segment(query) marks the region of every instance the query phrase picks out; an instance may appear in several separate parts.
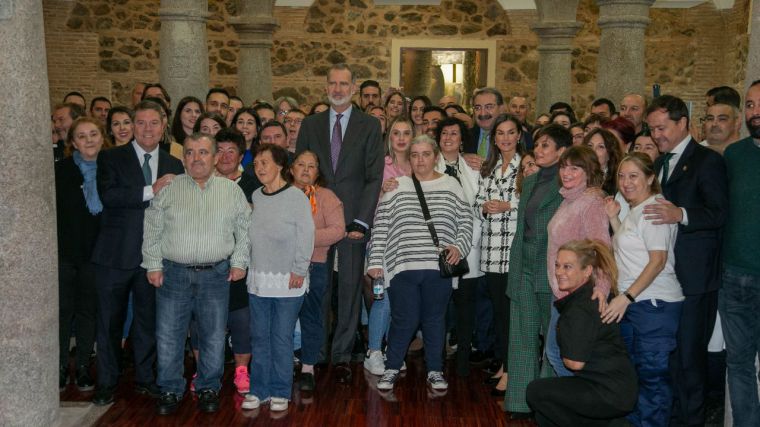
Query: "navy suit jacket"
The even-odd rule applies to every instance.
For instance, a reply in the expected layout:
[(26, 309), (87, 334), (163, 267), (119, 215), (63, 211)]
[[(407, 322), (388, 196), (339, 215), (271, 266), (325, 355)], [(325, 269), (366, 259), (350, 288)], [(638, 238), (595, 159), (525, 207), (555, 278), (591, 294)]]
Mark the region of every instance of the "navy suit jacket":
[[(722, 229), (727, 216), (728, 198), (727, 174), (724, 159), (714, 151), (700, 145), (691, 139), (663, 188), (664, 197), (677, 206), (685, 209), (688, 217), (688, 225), (679, 224), (677, 238), (674, 250), (676, 274), (685, 295), (696, 295), (717, 290), (720, 285), (720, 254)], [(655, 163), (655, 170), (659, 176), (665, 156), (661, 156)]]
[[(141, 245), (142, 247), (144, 211), (150, 203), (143, 201), (144, 178), (142, 172), (142, 168), (133, 145), (130, 143), (116, 148), (100, 151), (97, 162), (97, 176), (98, 192), (104, 207), (101, 216), (101, 229), (94, 248), (92, 262), (103, 266), (125, 270), (138, 268), (142, 260)], [(167, 174), (183, 174), (184, 170), (182, 163), (163, 150), (159, 150), (157, 178)]]

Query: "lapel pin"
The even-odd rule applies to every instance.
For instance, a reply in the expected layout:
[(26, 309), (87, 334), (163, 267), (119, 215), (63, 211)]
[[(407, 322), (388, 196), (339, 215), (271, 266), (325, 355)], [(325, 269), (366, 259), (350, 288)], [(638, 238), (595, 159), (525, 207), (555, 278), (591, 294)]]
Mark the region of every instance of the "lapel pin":
[(682, 170), (685, 172), (687, 171), (688, 167), (687, 165), (684, 165)]

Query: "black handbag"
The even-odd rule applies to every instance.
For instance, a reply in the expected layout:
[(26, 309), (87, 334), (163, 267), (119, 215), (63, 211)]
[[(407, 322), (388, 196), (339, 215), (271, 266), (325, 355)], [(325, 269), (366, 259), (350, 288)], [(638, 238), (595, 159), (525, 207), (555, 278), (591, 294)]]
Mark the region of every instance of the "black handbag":
[[(448, 253), (448, 249), (441, 249), (438, 258), (439, 269), (441, 277), (446, 278), (458, 277), (469, 273), (469, 266), (463, 254), (457, 264), (452, 264), (446, 261)], [(428, 228), (434, 244), (436, 248), (440, 248), (440, 243), (431, 218), (426, 201), (423, 194), (420, 183), (414, 174), (412, 174), (412, 179), (421, 207), (424, 219)]]

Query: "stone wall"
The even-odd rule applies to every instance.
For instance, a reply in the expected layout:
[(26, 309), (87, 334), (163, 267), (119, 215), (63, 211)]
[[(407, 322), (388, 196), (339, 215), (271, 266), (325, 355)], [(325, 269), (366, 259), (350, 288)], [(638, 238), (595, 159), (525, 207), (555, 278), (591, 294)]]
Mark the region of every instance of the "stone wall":
[[(317, 0), (308, 8), (276, 7), (275, 17), (280, 25), (273, 36), (272, 61), (274, 97), (286, 94), (308, 103), (320, 100), (324, 93), (325, 72), (331, 64), (344, 61), (355, 65), (358, 79), (374, 78), (385, 87), (390, 83), (390, 40), (403, 37), (453, 39), (495, 39), (497, 43), (496, 85), (507, 95), (522, 94), (534, 97), (538, 69), (537, 38), (528, 27), (538, 18), (535, 11), (504, 11), (495, 0), (442, 0), (441, 6), (375, 6), (371, 0)], [(121, 103), (128, 103), (130, 90), (135, 81), (157, 81), (159, 65), (158, 38), (159, 33), (158, 0), (43, 0), (51, 96), (51, 102), (59, 101), (66, 91), (80, 89), (89, 99), (97, 95), (109, 96)], [(646, 93), (651, 95), (651, 85), (658, 81), (665, 92), (677, 94), (702, 106), (702, 94), (710, 87), (725, 83), (741, 88), (746, 58), (749, 0), (736, 0), (733, 9), (718, 12), (710, 1), (690, 9), (651, 9), (652, 22), (646, 34)], [(211, 84), (234, 89), (237, 83), (238, 38), (226, 19), (236, 13), (234, 0), (209, 0), (208, 43)], [(598, 9), (593, 0), (581, 0), (577, 18), (583, 25), (574, 42), (572, 103), (580, 111), (585, 111), (594, 96), (600, 31), (596, 23)]]

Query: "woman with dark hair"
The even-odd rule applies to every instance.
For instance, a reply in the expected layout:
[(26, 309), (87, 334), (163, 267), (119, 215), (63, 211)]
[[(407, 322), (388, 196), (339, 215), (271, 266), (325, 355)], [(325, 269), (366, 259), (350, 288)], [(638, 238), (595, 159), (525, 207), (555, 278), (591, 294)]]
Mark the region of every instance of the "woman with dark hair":
[(496, 384), (492, 394), (503, 396), (506, 388), (507, 376), (506, 361), (509, 343), (508, 339), (510, 303), (506, 293), (508, 285), (509, 260), (512, 241), (517, 225), (517, 209), (519, 198), (516, 192), (516, 182), (521, 159), (522, 148), (519, 143), (523, 128), (518, 118), (511, 115), (501, 114), (496, 119), (489, 138), (489, 154), (480, 171), (481, 179), (475, 203), (483, 218), (481, 246), (480, 270), (484, 272), (493, 308), (494, 341), (494, 356), (500, 364), (498, 371), (489, 380), (489, 384)]
[(537, 116), (534, 125), (535, 129), (534, 130), (536, 131), (542, 127), (552, 123), (551, 119), (551, 115), (546, 113), (542, 113)]
[(109, 145), (102, 124), (94, 118), (80, 117), (69, 128), (65, 145), (66, 158), (55, 163), (55, 178), (57, 218), (59, 290), (59, 349), (60, 353), (59, 386), (62, 392), (69, 382), (69, 351), (70, 337), (73, 331), (76, 337), (76, 385), (80, 391), (89, 391), (95, 387), (90, 372), (89, 359), (95, 342), (97, 297), (94, 266), (90, 261), (100, 223), (100, 216), (103, 206), (98, 194), (96, 181), (98, 153)]
[(540, 336), (546, 336), (550, 317), (550, 308), (553, 297), (547, 274), (548, 224), (561, 203), (562, 197), (559, 192), (558, 174), (560, 157), (565, 150), (572, 145), (572, 137), (568, 130), (560, 125), (552, 124), (540, 129), (536, 135), (534, 150), (535, 160), (541, 171), (524, 179), (518, 209), (517, 225), (509, 257), (510, 280), (506, 295), (510, 298), (510, 319), (508, 357), (509, 377), (505, 402), (505, 409), (510, 412), (513, 419), (528, 418), (530, 409), (525, 399), (525, 393), (528, 383), (538, 377), (540, 367), (547, 376), (550, 371), (549, 363), (539, 366), (539, 352)]
[(311, 108), (308, 115), (311, 115), (328, 110), (330, 107), (329, 103), (321, 102), (322, 101), (315, 103)]
[(220, 130), (227, 128), (226, 122), (219, 114), (215, 113), (205, 112), (198, 117), (192, 132), (200, 132), (214, 137)]
[(617, 139), (610, 131), (602, 128), (597, 128), (588, 133), (584, 140), (584, 145), (592, 149), (596, 156), (603, 175), (603, 182), (601, 188), (609, 195), (615, 195), (617, 191), (616, 187), (617, 173), (617, 168), (619, 163), (623, 156), (620, 150), (620, 146)]
[(583, 123), (579, 122), (574, 122), (576, 123), (571, 124), (569, 129), (571, 133), (573, 141), (573, 145), (579, 145), (583, 144), (585, 133)]
[(245, 409), (257, 409), (262, 402), (270, 401), (270, 411), (286, 411), (291, 395), (293, 376), (293, 331), (310, 281), (308, 272), (314, 246), (315, 228), (309, 201), (302, 191), (288, 184), (288, 153), (284, 148), (271, 144), (261, 144), (256, 147), (253, 163), (255, 174), (263, 186), (252, 194), (253, 210), (249, 232), (251, 240), (251, 260), (247, 278), (249, 299), (252, 358), (250, 373), (250, 390), (241, 406)]
[(620, 152), (624, 154), (629, 152), (632, 144), (636, 138), (636, 134), (635, 125), (627, 119), (623, 117), (618, 117), (616, 118), (602, 123), (601, 127), (610, 131), (617, 139), (620, 145)]
[(181, 99), (178, 104), (171, 128), (171, 133), (175, 142), (182, 145), (186, 136), (188, 136), (192, 133), (199, 116), (205, 112), (203, 104), (198, 98), (192, 96), (188, 96)]
[(381, 127), (381, 131), (384, 138), (386, 135), (387, 119), (384, 108), (379, 106), (370, 105), (368, 108), (367, 113), (372, 116), (377, 118), (380, 122)]
[(596, 281), (603, 277), (611, 285), (612, 293), (616, 293), (617, 266), (608, 246), (601, 242), (589, 240), (573, 240), (562, 245), (556, 255), (555, 282), (566, 297), (553, 303), (561, 314), (557, 330), (557, 338), (564, 366), (574, 373), (570, 376), (538, 379), (530, 383), (527, 389), (527, 402), (534, 411), (539, 426), (591, 426), (612, 425), (632, 410), (636, 402), (637, 389), (636, 374), (629, 359), (618, 326), (601, 322), (596, 304), (591, 297), (597, 285)]
[(414, 97), (411, 101), (410, 106), (409, 116), (414, 124), (415, 130), (415, 134), (418, 135), (425, 133), (426, 127), (423, 123), (423, 113), (426, 108), (432, 105), (430, 100), (427, 96), (422, 95)]
[(123, 106), (116, 106), (109, 110), (106, 121), (106, 133), (114, 146), (119, 146), (131, 142), (134, 136), (134, 114), (132, 110)]
[(407, 116), (408, 112), (408, 104), (407, 99), (404, 94), (399, 91), (393, 91), (395, 92), (389, 93), (384, 105), (384, 106), (389, 123), (399, 116)]
[(241, 165), (244, 168), (253, 161), (253, 152), (257, 143), (258, 132), (261, 125), (260, 119), (253, 108), (246, 107), (238, 110), (232, 120), (232, 126), (243, 135), (246, 147)]
[(672, 400), (672, 388), (669, 367), (669, 359), (677, 344), (676, 338), (684, 296), (675, 272), (674, 247), (679, 224), (663, 224), (647, 219), (644, 213), (645, 206), (658, 203), (661, 191), (651, 159), (643, 153), (633, 153), (626, 156), (621, 162), (618, 169), (618, 182), (621, 193), (630, 206), (630, 211), (622, 222), (618, 218), (620, 204), (611, 198), (607, 199), (607, 213), (614, 232), (613, 243), (616, 262), (619, 272), (619, 287), (622, 293), (613, 298), (602, 314), (602, 321), (609, 324), (619, 322), (622, 336), (639, 377), (638, 405), (627, 418), (634, 426), (647, 425), (669, 425)]
[[(456, 335), (457, 339), (456, 370), (458, 376), (469, 376), (469, 361), (475, 318), (475, 298), (478, 281), (484, 274), (479, 268), (480, 264), (481, 217), (480, 212), (473, 209), (471, 215), (473, 223), (472, 246), (466, 258), (471, 270), (459, 279), (458, 288), (452, 293), (456, 310)], [(438, 123), (436, 130), (438, 143), (441, 152), (436, 167), (437, 172), (444, 173), (456, 179), (461, 184), (465, 200), (469, 206), (475, 206), (480, 176), (477, 172), (468, 166), (462, 155), (462, 147), (469, 144), (470, 133), (465, 123), (455, 117), (447, 117)]]
[(524, 154), (521, 159), (520, 168), (518, 172), (518, 176), (516, 182), (516, 194), (519, 196), (522, 192), (522, 183), (524, 179), (531, 175), (538, 172), (540, 169), (536, 164), (534, 155), (532, 151), (529, 151)]
[(332, 191), (325, 187), (324, 179), (319, 175), (319, 162), (315, 153), (307, 150), (298, 154), (290, 168), (294, 186), (304, 192), (309, 200), (315, 228), (314, 247), (309, 268), (309, 291), (305, 296), (299, 315), (301, 331), (301, 371), (299, 381), (299, 389), (305, 391), (314, 391), (316, 385), (314, 375), (314, 366), (318, 361), (320, 352), (325, 340), (323, 313), (323, 300), (327, 288), (329, 273), (327, 262), (328, 251), (331, 246), (346, 236), (343, 204)]
[[(559, 159), (559, 178), (562, 186), (559, 191), (564, 199), (548, 224), (548, 240), (547, 259), (548, 279), (556, 302), (568, 294), (559, 290), (554, 272), (557, 249), (568, 241), (587, 239), (597, 240), (610, 247), (609, 224), (605, 209), (604, 193), (601, 189), (602, 181), (602, 174), (596, 154), (589, 147), (581, 145), (567, 148)], [(548, 334), (545, 338), (545, 356), (558, 376), (568, 376), (573, 374), (565, 368), (560, 356), (556, 338), (556, 326), (559, 314), (552, 303)], [(605, 304), (609, 293), (609, 281), (597, 280), (594, 295), (602, 308)]]
[(551, 116), (550, 122), (554, 124), (558, 124), (562, 126), (567, 129), (569, 129), (572, 123), (576, 122), (575, 116), (571, 113), (564, 111), (555, 111)]

